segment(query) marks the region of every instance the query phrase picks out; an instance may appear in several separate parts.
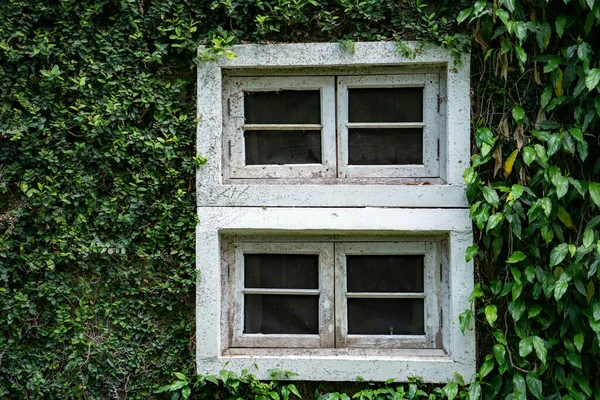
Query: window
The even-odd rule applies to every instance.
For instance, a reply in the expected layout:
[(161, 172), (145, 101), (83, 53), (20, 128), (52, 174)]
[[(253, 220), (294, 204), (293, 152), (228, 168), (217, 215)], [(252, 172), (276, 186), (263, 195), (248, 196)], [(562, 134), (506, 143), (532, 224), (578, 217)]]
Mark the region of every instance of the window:
[(272, 76), (225, 75), (223, 87), (224, 115), (224, 154), (225, 178), (271, 179), (276, 178), (304, 178), (313, 181), (317, 178), (439, 178), (440, 138), (444, 122), (440, 105), (439, 73), (421, 74), (409, 73), (377, 74), (372, 71), (370, 75)]
[(415, 376), (432, 383), (453, 381), (456, 372), (468, 380), (475, 374), (475, 334), (471, 326), (464, 335), (459, 330), (459, 315), (468, 307), (473, 285), (473, 268), (464, 255), (473, 238), (463, 173), (470, 161), (469, 56), (465, 54), (457, 65), (449, 50), (432, 46), (419, 47), (412, 58), (398, 52), (396, 43), (355, 43), (353, 53), (334, 43), (255, 45), (234, 46), (235, 59), (220, 58), (201, 63), (198, 68), (197, 153), (208, 160), (197, 170), (197, 252), (196, 363), (199, 373), (217, 373), (224, 368), (237, 371), (248, 368), (261, 379), (269, 379), (269, 369), (291, 370), (298, 374), (294, 379), (326, 381), (352, 381), (359, 377), (380, 382), (392, 378), (403, 382)]
[(254, 242), (251, 238), (225, 240), (224, 251), (229, 259), (227, 264), (232, 294), (228, 308), (233, 335), (230, 339), (231, 347), (306, 348), (436, 348), (442, 347), (439, 309), (442, 303), (440, 286), (441, 278), (441, 241), (379, 242), (286, 241)]

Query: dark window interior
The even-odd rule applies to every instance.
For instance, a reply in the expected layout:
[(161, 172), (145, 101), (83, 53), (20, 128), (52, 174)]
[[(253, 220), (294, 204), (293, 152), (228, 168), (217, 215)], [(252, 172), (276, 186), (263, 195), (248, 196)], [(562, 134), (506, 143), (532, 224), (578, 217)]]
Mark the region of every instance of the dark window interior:
[(372, 128), (366, 128), (356, 129), (349, 129), (348, 138), (349, 165), (400, 165), (423, 164), (423, 128), (407, 128), (403, 129), (395, 128), (378, 129)]
[(277, 91), (245, 92), (244, 99), (244, 112), (246, 124), (321, 124), (320, 90), (283, 90)]
[(244, 276), (246, 288), (274, 288), (297, 289), (318, 289), (318, 272), (319, 256), (311, 254), (244, 254)]
[(254, 130), (252, 131), (245, 131), (245, 151), (246, 165), (271, 165), (294, 164), (319, 164), (322, 162), (321, 151), (321, 130)]
[(423, 278), (424, 264), (424, 255), (352, 255), (346, 257), (347, 269), (347, 288), (348, 292), (381, 292), (404, 293), (420, 293), (424, 291), (424, 282)]
[(297, 295), (269, 295), (261, 294), (253, 295), (245, 295), (244, 314), (245, 318), (244, 325), (244, 333), (281, 334), (318, 334), (319, 296)]
[(423, 122), (423, 88), (356, 88), (354, 89), (348, 89), (348, 112), (349, 122)]
[(405, 299), (383, 298), (347, 298), (348, 312), (348, 334), (379, 335), (420, 335), (424, 334), (424, 299)]

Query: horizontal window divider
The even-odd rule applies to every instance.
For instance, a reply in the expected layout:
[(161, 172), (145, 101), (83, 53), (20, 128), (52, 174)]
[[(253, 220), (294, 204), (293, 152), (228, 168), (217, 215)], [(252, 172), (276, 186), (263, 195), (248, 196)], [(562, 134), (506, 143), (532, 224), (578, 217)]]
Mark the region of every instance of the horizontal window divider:
[(379, 298), (402, 299), (423, 299), (426, 297), (425, 293), (409, 293), (387, 292), (347, 292), (346, 295), (347, 298)]
[(353, 122), (349, 122), (345, 124), (348, 129), (357, 128), (370, 128), (379, 129), (402, 128), (420, 128), (425, 127), (425, 123), (419, 122), (381, 122), (369, 123)]
[(320, 289), (288, 289), (272, 288), (274, 289), (268, 288), (246, 288), (242, 290), (242, 293), (246, 294), (285, 295), (320, 295)]
[(408, 342), (422, 342), (426, 340), (426, 335), (374, 335), (352, 334), (347, 334), (348, 339), (360, 340), (371, 341), (382, 340), (380, 339), (394, 340)]
[(324, 126), (321, 124), (244, 124), (242, 128), (246, 131), (261, 130), (287, 130), (291, 131), (300, 130), (321, 130)]

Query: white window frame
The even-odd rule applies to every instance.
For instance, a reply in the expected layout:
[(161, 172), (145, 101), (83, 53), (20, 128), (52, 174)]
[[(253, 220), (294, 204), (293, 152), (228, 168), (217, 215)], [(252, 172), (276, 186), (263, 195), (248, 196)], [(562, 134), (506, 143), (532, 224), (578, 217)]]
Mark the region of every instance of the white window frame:
[[(334, 77), (281, 77), (273, 76), (271, 77), (234, 77), (224, 80), (223, 90), (224, 126), (223, 155), (225, 168), (224, 173), (229, 178), (269, 179), (278, 178), (335, 178), (336, 153), (335, 130), (335, 111)], [(300, 130), (305, 129), (321, 131), (321, 164), (249, 165), (245, 164), (245, 131), (258, 129), (269, 130), (273, 129), (290, 130)], [(320, 90), (321, 125), (302, 124), (298, 125), (284, 124), (244, 124), (244, 92), (249, 91), (281, 91), (284, 90)]]
[[(232, 242), (234, 258), (230, 259), (229, 266), (234, 266), (233, 281), (233, 295), (232, 303), (227, 307), (234, 312), (231, 317), (233, 334), (232, 347), (264, 347), (271, 348), (332, 347), (334, 335), (333, 328), (333, 309), (334, 301), (333, 270), (327, 267), (333, 263), (333, 244), (320, 242), (306, 243), (289, 242), (285, 243), (255, 243), (244, 241)], [(243, 334), (244, 324), (244, 294), (282, 294), (319, 295), (319, 334), (312, 335), (306, 334)], [(244, 285), (244, 254), (315, 254), (319, 256), (319, 289), (247, 289)]]
[[(383, 381), (393, 377), (402, 382), (416, 376), (428, 382), (447, 382), (453, 380), (456, 372), (469, 381), (475, 372), (475, 335), (473, 325), (462, 335), (459, 326), (459, 314), (469, 307), (469, 296), (473, 289), (473, 262), (465, 262), (464, 254), (473, 241), (468, 209), (345, 208), (239, 207), (199, 207), (198, 214), (201, 221), (197, 229), (197, 266), (198, 272), (197, 293), (196, 329), (197, 363), (198, 373), (216, 373), (223, 369), (235, 370), (250, 369), (261, 379), (269, 379), (268, 369), (291, 370), (299, 374), (295, 379), (323, 381), (351, 381), (360, 376), (367, 380)], [(229, 237), (243, 237), (246, 242), (341, 241), (379, 242), (400, 241), (433, 241), (427, 238), (446, 238), (441, 258), (442, 270), (440, 286), (442, 295), (441, 337), (434, 348), (263, 348), (238, 348), (232, 346), (230, 320), (232, 292), (231, 282), (233, 278), (226, 267), (231, 252), (222, 250)]]
[[(416, 50), (414, 57), (402, 55), (394, 42), (357, 42), (352, 53), (339, 44), (327, 43), (260, 45), (241, 45), (232, 47), (238, 57), (231, 59), (220, 57), (213, 61), (202, 62), (198, 68), (197, 153), (208, 160), (197, 171), (197, 192), (198, 206), (217, 207), (221, 206), (258, 207), (266, 206), (345, 207), (418, 207), (433, 208), (442, 207), (455, 208), (468, 206), (462, 173), (470, 161), (470, 115), (469, 54), (462, 55), (457, 65), (451, 50), (429, 45), (422, 47), (415, 43), (406, 43)], [(232, 178), (229, 173), (228, 149), (225, 149), (224, 117), (226, 113), (223, 91), (225, 81), (235, 76), (243, 77), (256, 76), (258, 71), (264, 76), (275, 75), (284, 80), (297, 76), (345, 75), (350, 74), (371, 75), (430, 73), (425, 71), (436, 71), (439, 75), (440, 98), (435, 102), (440, 108), (441, 119), (439, 172), (433, 177), (361, 177), (333, 178), (325, 177), (264, 179), (252, 178)], [(198, 51), (207, 50), (201, 46)]]
[[(413, 178), (423, 177), (438, 178), (440, 174), (439, 146), (440, 132), (444, 126), (444, 120), (440, 117), (438, 109), (439, 83), (439, 74), (397, 74), (395, 75), (379, 75), (341, 76), (337, 77), (337, 88), (338, 104), (337, 111), (338, 137), (338, 174), (340, 178), (353, 177)], [(423, 128), (423, 164), (417, 165), (348, 165), (349, 153), (349, 147), (348, 132), (350, 128)], [(423, 122), (352, 123), (348, 122), (348, 89), (359, 88), (413, 88), (416, 87), (423, 88)]]
[[(442, 343), (438, 343), (438, 336), (441, 336), (439, 308), (441, 304), (440, 272), (440, 242), (413, 242), (347, 243), (337, 243), (335, 249), (336, 259), (335, 263), (336, 273), (335, 285), (336, 325), (336, 346), (341, 347), (421, 348), (436, 348)], [(382, 254), (389, 255), (424, 255), (424, 293), (351, 293), (347, 291), (347, 276), (346, 255), (380, 255)], [(421, 298), (425, 300), (424, 311), (425, 335), (364, 335), (348, 334), (347, 305), (347, 298)]]

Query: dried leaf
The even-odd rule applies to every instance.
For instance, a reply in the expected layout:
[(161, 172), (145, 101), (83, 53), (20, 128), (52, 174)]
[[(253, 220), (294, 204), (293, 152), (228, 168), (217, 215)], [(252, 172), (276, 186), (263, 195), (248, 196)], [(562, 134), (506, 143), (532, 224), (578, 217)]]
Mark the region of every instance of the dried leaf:
[(509, 126), (508, 123), (508, 119), (506, 115), (504, 115), (500, 121), (498, 128), (498, 129), (502, 136), (506, 138), (507, 140), (510, 136)]
[(534, 69), (533, 67), (534, 76), (534, 80), (538, 85), (542, 85), (543, 83), (537, 67), (537, 63), (534, 63)]
[(517, 128), (514, 135), (517, 145), (518, 150), (521, 150), (524, 146), (526, 142), (526, 139), (524, 133), (524, 128), (522, 124), (520, 124)]
[(496, 176), (499, 171), (502, 167), (503, 162), (502, 149), (502, 144), (498, 144), (492, 155), (492, 157), (495, 161), (494, 172), (494, 177)]

